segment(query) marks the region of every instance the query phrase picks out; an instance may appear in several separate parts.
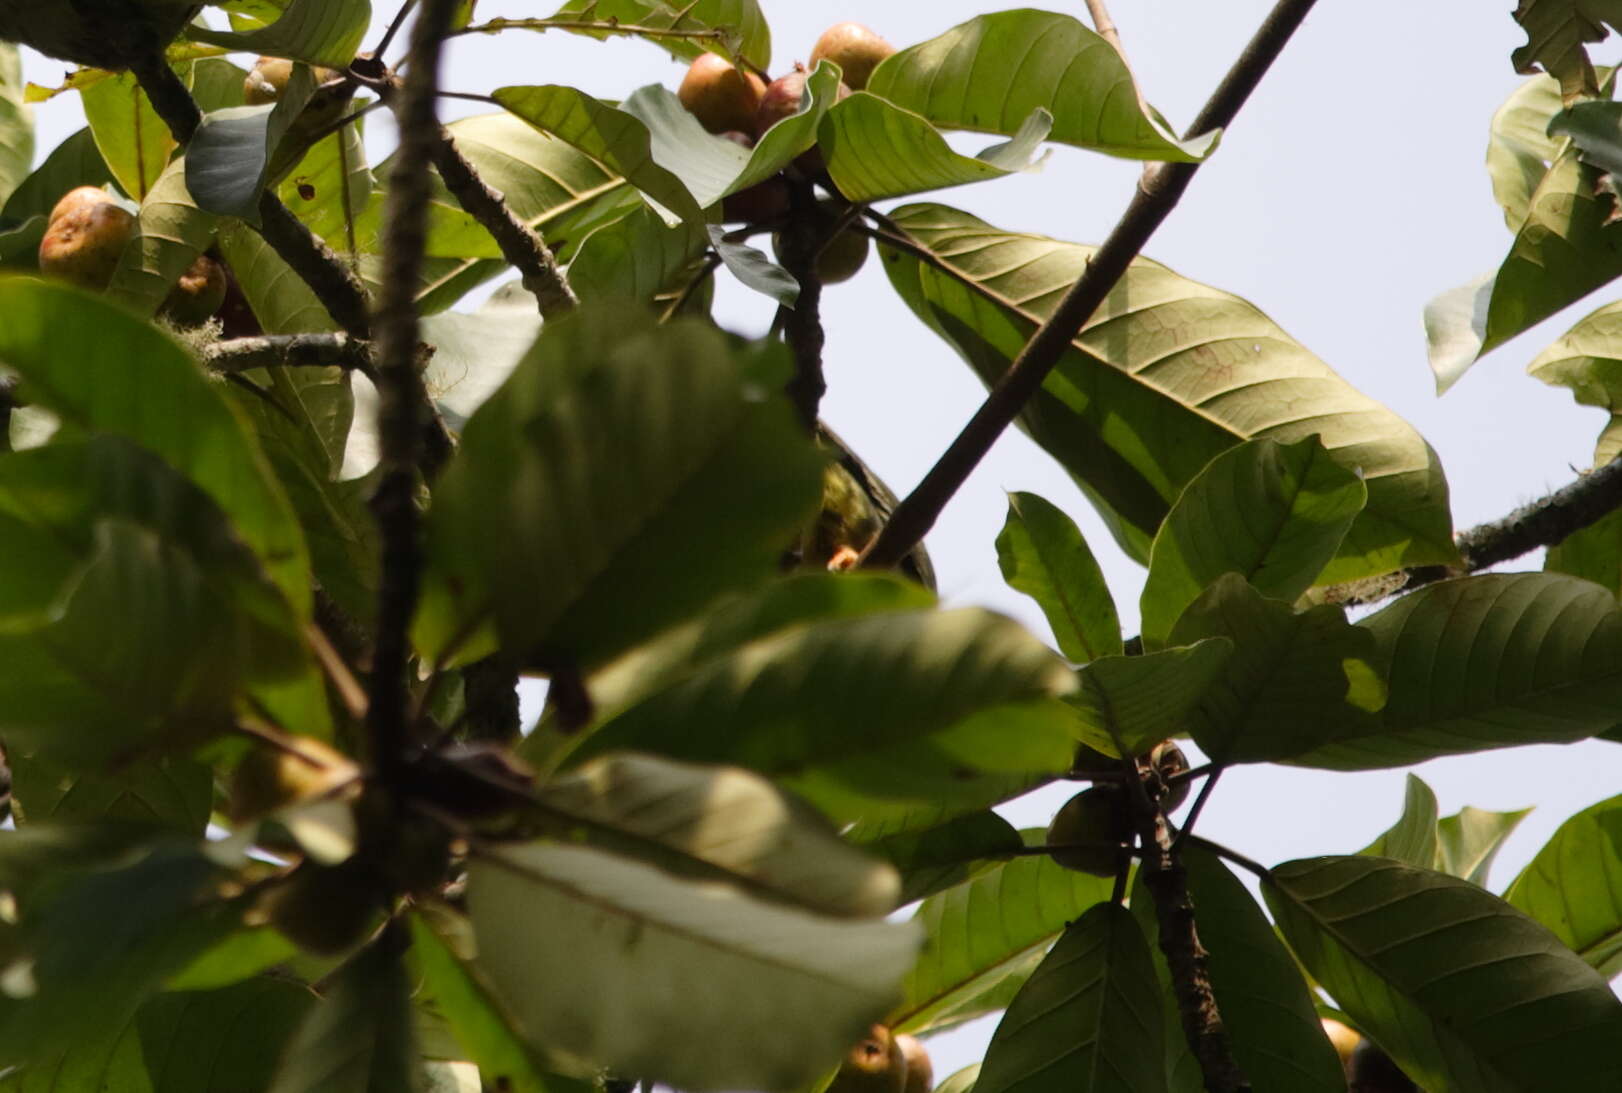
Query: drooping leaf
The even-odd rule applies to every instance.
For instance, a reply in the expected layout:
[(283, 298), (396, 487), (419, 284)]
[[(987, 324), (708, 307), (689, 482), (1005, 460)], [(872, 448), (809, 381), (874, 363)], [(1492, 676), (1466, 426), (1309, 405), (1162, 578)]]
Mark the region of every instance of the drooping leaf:
[(1151, 650), (1160, 647), (1184, 609), (1214, 580), (1226, 572), (1239, 573), (1265, 597), (1292, 602), (1313, 585), (1366, 502), (1368, 493), (1358, 475), (1333, 461), (1316, 435), (1286, 446), (1262, 437), (1220, 453), (1183, 490), (1154, 539), (1141, 605), (1144, 646)]
[(14, 43), (0, 44), (0, 204), (4, 204), (29, 174), (34, 152), (34, 131), (31, 110), (24, 104), (20, 51)]
[(1565, 821), (1505, 892), (1505, 900), (1539, 922), (1607, 979), (1622, 973), (1622, 797), (1614, 797), (1583, 810)]
[(542, 786), (537, 795), (545, 810), (589, 826), (581, 835), (588, 840), (601, 836), (611, 848), (658, 863), (675, 872), (725, 880), (755, 894), (832, 916), (865, 917), (886, 915), (898, 905), (901, 885), (894, 869), (847, 844), (827, 821), (756, 774), (736, 768), (691, 765), (635, 754), (618, 754), (593, 761)]
[[(1456, 561), (1447, 509), (1447, 490), (1435, 455), (1415, 431), (1390, 411), (1357, 392), (1247, 302), (1178, 276), (1154, 262), (1137, 260), (1021, 415), (1021, 425), (1075, 477), (1130, 555), (1146, 562), (1150, 539), (1182, 489), (1215, 455), (1251, 437), (1265, 436), (1288, 443), (1317, 433), (1336, 461), (1363, 474), (1370, 499), (1319, 582), (1331, 583), (1389, 571), (1402, 565)], [(919, 317), (952, 345), (987, 384), (996, 381), (1088, 261), (1094, 248), (999, 230), (963, 212), (938, 205), (911, 205), (895, 211), (891, 220), (944, 269), (893, 248), (879, 248), (892, 283)]]
[(1509, 812), (1492, 812), (1467, 806), (1458, 813), (1440, 820), (1437, 829), (1437, 859), (1434, 868), (1485, 887), (1493, 860), (1502, 844), (1531, 810), (1530, 808)]
[(1423, 869), (1433, 869), (1440, 852), (1438, 833), (1439, 813), (1435, 794), (1423, 780), (1411, 773), (1406, 776), (1403, 812), (1396, 824), (1359, 853), (1364, 856), (1393, 859)]
[(1038, 495), (1017, 491), (1009, 495), (1009, 514), (996, 542), (1001, 570), (1007, 584), (1037, 601), (1053, 631), (1060, 650), (1070, 661), (1080, 664), (1121, 653), (1123, 647), (1117, 610), (1100, 568), (1079, 530), (1066, 514)]
[(160, 306), (177, 280), (212, 243), (218, 218), (197, 208), (186, 188), (184, 159), (172, 162), (154, 182), (141, 206), (131, 237), (121, 254), (105, 295), (140, 315), (152, 315)]
[(346, 68), (353, 59), (371, 23), (371, 0), (288, 0), (278, 18), (268, 25), (249, 31), (218, 31), (195, 25), (188, 28), (188, 37), (238, 51), (291, 58), (313, 65)]
[(171, 154), (178, 145), (131, 72), (124, 72), (95, 82), (84, 87), (81, 92), (86, 119), (102, 158), (122, 189), (138, 202), (142, 201), (167, 166)]
[(1158, 1047), (1165, 1033), (1150, 950), (1132, 914), (1118, 903), (1104, 902), (1093, 906), (1065, 931), (1010, 1004), (991, 1041), (974, 1088), (981, 1093), (1033, 1093), (1060, 1088), (1095, 1093), (1154, 1093), (1165, 1089)]
[[(1622, 453), (1622, 304), (1612, 302), (1587, 315), (1536, 357), (1528, 366), (1528, 373), (1550, 385), (1568, 387), (1579, 404), (1599, 407), (1610, 415), (1596, 447), (1594, 464), (1600, 467)], [(1616, 584), (1614, 578), (1599, 583)]]
[(1074, 689), (1074, 680), (1062, 661), (1013, 621), (976, 608), (951, 611), (908, 611), (833, 620), (784, 631), (744, 645), (618, 715), (585, 739), (570, 759), (575, 762), (616, 749), (635, 749), (694, 761), (738, 764), (771, 776), (841, 822), (886, 815), (924, 802), (983, 807), (1040, 778), (1067, 770), (1074, 751), (1075, 716), (1057, 699)]
[(654, 868), (582, 847), (536, 843), (481, 853), (470, 863), (467, 896), (482, 970), (529, 1041), (566, 1050), (610, 1068), (687, 1088), (788, 1090), (810, 1081), (892, 1004), (899, 979), (913, 960), (918, 932), (912, 924), (832, 919), (757, 901), (730, 887), (681, 880)]
[(153, 1089), (165, 1093), (212, 1093), (217, 1090), (265, 1090), (295, 1029), (319, 1000), (309, 988), (284, 978), (258, 977), (214, 990), (167, 993), (150, 998), (136, 1016), (135, 1026), (140, 1038), (145, 1066)]
[(1036, 152), (1052, 130), (1055, 120), (1045, 107), (1036, 107), (1008, 140), (990, 145), (972, 157), (956, 152), (927, 119), (867, 92), (858, 92), (831, 108), (819, 131), (818, 145), (836, 189), (848, 200), (860, 202), (908, 195), (999, 178), (1040, 167)]
[[(554, 18), (573, 17), (598, 23), (615, 23), (659, 29), (674, 28), (722, 31), (723, 39), (701, 38), (689, 39), (665, 35), (649, 36), (646, 40), (682, 60), (690, 60), (706, 50), (737, 55), (763, 70), (771, 61), (771, 32), (756, 0), (699, 0), (689, 3), (675, 3), (668, 0), (569, 0), (555, 13)], [(562, 28), (597, 38), (610, 37), (608, 32), (590, 27), (569, 27)]]
[(1342, 608), (1322, 604), (1299, 614), (1280, 601), (1266, 599), (1237, 574), (1228, 574), (1212, 583), (1184, 613), (1170, 635), (1172, 644), (1186, 644), (1209, 637), (1225, 637), (1234, 648), (1222, 675), (1206, 689), (1187, 718), (1187, 729), (1207, 756), (1220, 763), (1267, 761), (1309, 762), (1303, 755), (1319, 756), (1328, 742), (1378, 731), (1381, 723), (1376, 715), (1385, 698), (1378, 645), (1370, 634), (1347, 622)]
[(731, 240), (719, 225), (708, 225), (709, 241), (730, 273), (746, 286), (775, 300), (782, 305), (792, 307), (799, 295), (799, 285), (795, 278), (763, 252), (743, 242)]
[(1407, 594), (1357, 625), (1374, 640), (1380, 659), (1390, 664), (1389, 701), (1371, 726), (1336, 739), (1291, 761), (1334, 769), (1362, 769), (1407, 765), (1437, 756), (1532, 743), (1569, 742), (1600, 734), (1616, 726), (1622, 693), (1622, 611), (1609, 591), (1585, 581), (1553, 573), (1482, 574), (1435, 583)]
[(544, 648), (581, 664), (599, 663), (728, 591), (768, 574), (816, 500), (821, 460), (779, 394), (785, 364), (780, 346), (733, 347), (712, 327), (690, 321), (657, 326), (650, 317), (607, 308), (548, 325), (512, 376), (468, 421), (458, 455), (436, 487), (428, 534), (432, 576), (415, 629), (420, 646), (438, 652), (481, 621), (493, 620), (504, 641), (516, 649)]
[(1597, 91), (1597, 83), (1584, 43), (1603, 41), (1611, 28), (1622, 26), (1622, 7), (1613, 0), (1519, 0), (1513, 16), (1528, 36), (1527, 44), (1515, 50), (1511, 58), (1518, 72), (1529, 73), (1538, 65), (1558, 80), (1563, 93), (1568, 97)]
[[(1346, 1082), (1338, 1056), (1324, 1034), (1311, 991), (1299, 967), (1249, 891), (1216, 855), (1197, 845), (1179, 849), (1190, 896), (1196, 908), (1199, 940), (1207, 955), (1211, 986), (1236, 1063), (1258, 1093), (1346, 1093)], [(1140, 870), (1129, 899), (1133, 913), (1152, 947), (1156, 945), (1159, 929), (1153, 901)], [(1169, 991), (1169, 976), (1157, 951), (1157, 971)], [(1166, 1036), (1183, 1041), (1182, 1028), (1169, 1024)], [(1174, 1043), (1172, 1054), (1186, 1054), (1186, 1043)]]
[[(999, 865), (966, 883), (925, 899), (914, 918), (924, 929), (923, 949), (903, 985), (903, 1000), (890, 1015), (890, 1023), (899, 1031), (918, 1032), (946, 1027), (1007, 1007), (1009, 1000), (1066, 926), (1091, 907), (1109, 898), (1114, 881), (1062, 868), (1044, 856), (1024, 856)], [(1044, 835), (1038, 831), (1032, 835), (1039, 843)]]
[(1500, 1093), (1575, 1093), (1618, 1083), (1622, 1070), (1614, 1046), (1622, 1032), (1622, 1005), (1601, 977), (1543, 927), (1494, 896), (1463, 880), (1377, 858), (1325, 857), (1289, 862), (1273, 869), (1261, 888), (1279, 927), (1299, 959), (1342, 1009), (1422, 1087)]
[(898, 903), (903, 905), (932, 896), (998, 866), (1024, 846), (1016, 829), (994, 811), (982, 810), (955, 816), (928, 828), (871, 836), (884, 825), (858, 823), (846, 832), (846, 838), (890, 862), (901, 875), (902, 886)]
[(1212, 151), (1218, 135), (1215, 131), (1184, 142), (1169, 131), (1158, 114), (1144, 103), (1120, 54), (1108, 42), (1071, 16), (1025, 9), (978, 16), (927, 42), (905, 49), (882, 62), (870, 77), (867, 90), (942, 127), (1015, 135), (1035, 108), (1045, 108), (1056, 121), (1050, 139), (1129, 158), (1181, 162), (1197, 161)]
[(1560, 151), (1561, 142), (1548, 134), (1549, 120), (1562, 110), (1559, 86), (1553, 78), (1540, 74), (1523, 81), (1495, 112), (1491, 121), (1486, 163), (1495, 198), (1503, 209), (1506, 225), (1511, 233), (1518, 231), (1530, 212), (1532, 196)]
[(1173, 647), (1140, 656), (1111, 655), (1089, 663), (1078, 671), (1079, 690), (1066, 701), (1081, 715), (1083, 743), (1107, 755), (1117, 755), (1120, 747), (1135, 755), (1145, 754), (1158, 742), (1189, 730), (1191, 715), (1213, 683), (1223, 675), (1234, 653), (1234, 643), (1224, 636), (1202, 638), (1185, 647)]

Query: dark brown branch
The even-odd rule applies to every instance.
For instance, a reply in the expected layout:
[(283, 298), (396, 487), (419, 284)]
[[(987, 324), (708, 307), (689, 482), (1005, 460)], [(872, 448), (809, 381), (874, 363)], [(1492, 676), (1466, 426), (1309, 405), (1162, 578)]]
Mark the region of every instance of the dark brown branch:
[(202, 113), (185, 84), (167, 63), (164, 54), (163, 44), (154, 40), (151, 49), (140, 50), (132, 60), (131, 71), (156, 112), (169, 129), (177, 142), (183, 145), (187, 144), (202, 122)]
[(16, 395), (18, 380), (16, 376), (0, 376), (0, 453), (11, 452), (10, 428), (12, 411), (19, 405)]
[(376, 313), (378, 370), (380, 477), (371, 502), (382, 542), (378, 609), (366, 725), (371, 762), (388, 777), (402, 770), (410, 740), (407, 668), (410, 652), (408, 629), (419, 599), (422, 556), (420, 517), (416, 506), (417, 468), (423, 456), (425, 394), (419, 352), (419, 322), (415, 298), (425, 250), (432, 188), (429, 169), (439, 125), (434, 104), (441, 49), (457, 0), (423, 0), (412, 30), (407, 74), (393, 103), (400, 135), (384, 216), (383, 251), (384, 276)]
[(795, 361), (795, 373), (786, 386), (786, 392), (795, 406), (806, 429), (815, 433), (821, 400), (827, 389), (822, 366), (822, 352), (825, 339), (820, 317), (820, 300), (822, 285), (816, 266), (819, 251), (836, 233), (819, 224), (817, 203), (811, 185), (805, 181), (791, 184), (791, 215), (781, 234), (781, 259), (785, 269), (798, 283), (799, 289), (793, 307), (780, 306), (774, 326), (780, 326)]
[[(1138, 189), (1119, 222), (1050, 317), (1032, 337), (988, 395), (984, 403), (920, 483), (900, 505), (863, 558), (865, 567), (892, 568), (932, 527), (943, 508), (1038, 389), (1067, 348), (1176, 204), (1199, 167), (1199, 163), (1155, 164), (1145, 171)], [(1229, 124), (1314, 4), (1316, 0), (1280, 0), (1187, 131), (1191, 138)]]
[(216, 372), (233, 373), (256, 368), (276, 366), (312, 367), (335, 366), (371, 373), (372, 367), (368, 345), (341, 333), (308, 333), (285, 335), (267, 335), (237, 338), (211, 344), (204, 349), (202, 355), (204, 364)]
[(268, 189), (261, 194), (259, 205), (261, 236), (312, 290), (339, 327), (353, 337), (365, 341), (371, 339), (371, 321), (366, 290), (359, 278), (342, 259), (300, 221), (272, 190)]
[(441, 126), (432, 147), (433, 161), (447, 187), (462, 207), (494, 237), (505, 259), (519, 270), (524, 287), (537, 297), (542, 318), (552, 319), (574, 309), (578, 301), (545, 241), (511, 212), (501, 194), (484, 183), (473, 166), (459, 151), (450, 133)]

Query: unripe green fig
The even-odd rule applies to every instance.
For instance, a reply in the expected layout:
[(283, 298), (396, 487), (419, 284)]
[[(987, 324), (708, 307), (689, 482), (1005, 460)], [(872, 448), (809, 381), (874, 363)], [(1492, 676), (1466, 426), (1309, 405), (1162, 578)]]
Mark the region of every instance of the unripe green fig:
[(881, 1025), (873, 1025), (868, 1036), (851, 1048), (825, 1093), (904, 1093), (907, 1065), (903, 1049), (887, 1028)]
[(841, 67), (843, 83), (853, 90), (861, 90), (866, 87), (872, 72), (879, 63), (896, 52), (895, 47), (868, 27), (855, 22), (844, 22), (829, 27), (817, 40), (810, 57), (810, 67), (814, 68), (822, 59), (830, 60)]
[(933, 1069), (932, 1062), (923, 1044), (917, 1038), (907, 1034), (896, 1034), (895, 1039), (900, 1046), (906, 1063), (906, 1071), (903, 1093), (930, 1093), (933, 1088)]
[(1371, 1041), (1363, 1039), (1352, 1053), (1347, 1074), (1350, 1093), (1419, 1093), (1419, 1089), (1384, 1051)]
[(102, 201), (96, 202), (75, 190), (60, 202), (39, 245), (38, 258), (40, 271), (95, 291), (103, 290), (112, 278), (121, 254), (133, 231), (135, 217), (100, 190)]
[(355, 946), (369, 934), (385, 904), (381, 890), (364, 866), (354, 861), (328, 867), (306, 862), (281, 881), (269, 887), (259, 901), (259, 909), (280, 932), (303, 949), (319, 955), (337, 955)]
[[(864, 265), (870, 250), (869, 240), (865, 235), (846, 227), (838, 232), (827, 241), (817, 255), (815, 269), (818, 279), (824, 284), (835, 284), (850, 280)], [(773, 248), (778, 260), (782, 261), (781, 232), (773, 235)]]
[(1051, 860), (1066, 868), (1102, 877), (1114, 877), (1123, 861), (1130, 832), (1130, 822), (1122, 792), (1116, 785), (1097, 785), (1075, 794), (1057, 813), (1050, 824), (1046, 839)]
[(750, 130), (766, 84), (758, 75), (738, 68), (716, 53), (705, 53), (693, 61), (679, 86), (677, 95), (683, 106), (698, 119), (705, 128), (713, 133)]
[(213, 317), (223, 304), (227, 289), (227, 281), (223, 265), (206, 255), (199, 255), (177, 281), (160, 306), (158, 314), (180, 327), (196, 327)]

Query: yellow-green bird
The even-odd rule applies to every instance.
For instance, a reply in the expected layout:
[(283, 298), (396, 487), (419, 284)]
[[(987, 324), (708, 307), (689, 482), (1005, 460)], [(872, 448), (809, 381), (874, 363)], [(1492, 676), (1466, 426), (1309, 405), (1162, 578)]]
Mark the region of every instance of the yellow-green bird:
[[(818, 441), (833, 457), (824, 470), (822, 508), (816, 520), (804, 531), (799, 548), (798, 564), (837, 571), (851, 569), (885, 524), (898, 501), (893, 491), (828, 427), (818, 424)], [(921, 543), (899, 565), (900, 572), (932, 589), (936, 586), (933, 567)]]

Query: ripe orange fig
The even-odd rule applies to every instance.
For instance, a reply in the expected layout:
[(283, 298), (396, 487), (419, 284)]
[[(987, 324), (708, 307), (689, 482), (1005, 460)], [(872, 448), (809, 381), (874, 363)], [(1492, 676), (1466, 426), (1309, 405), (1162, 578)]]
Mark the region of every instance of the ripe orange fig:
[(885, 1026), (873, 1025), (868, 1036), (850, 1049), (825, 1093), (903, 1093), (907, 1069), (907, 1062), (901, 1046)]
[(69, 191), (61, 197), (49, 214), (48, 223), (52, 224), (67, 216), (84, 212), (95, 206), (112, 202), (113, 198), (106, 190), (100, 187), (86, 185), (77, 187)]
[(223, 265), (206, 255), (199, 255), (177, 281), (159, 308), (159, 314), (177, 326), (184, 327), (199, 326), (214, 316), (225, 301), (227, 282)]
[[(260, 56), (243, 81), (244, 105), (262, 105), (272, 103), (277, 100), (291, 77), (294, 62), (287, 58)], [(318, 86), (335, 78), (340, 74), (335, 70), (318, 66), (313, 73)]]
[(841, 81), (853, 90), (865, 89), (874, 68), (882, 61), (896, 52), (895, 47), (868, 27), (854, 22), (845, 22), (829, 27), (817, 40), (810, 57), (810, 65), (813, 69), (819, 61), (826, 59), (839, 65), (843, 74)]
[(698, 119), (705, 128), (713, 133), (751, 130), (756, 112), (765, 89), (764, 81), (752, 72), (741, 70), (717, 54), (705, 53), (692, 62), (679, 87), (677, 95), (683, 106)]
[(45, 274), (61, 278), (91, 290), (104, 290), (115, 270), (120, 256), (133, 231), (135, 217), (100, 190), (101, 200), (96, 202), (80, 192), (72, 192), (58, 204), (38, 250), (39, 269)]
[(917, 1038), (907, 1034), (896, 1034), (895, 1039), (900, 1046), (906, 1063), (906, 1074), (902, 1093), (930, 1093), (933, 1088), (933, 1070), (932, 1061), (922, 1043)]

